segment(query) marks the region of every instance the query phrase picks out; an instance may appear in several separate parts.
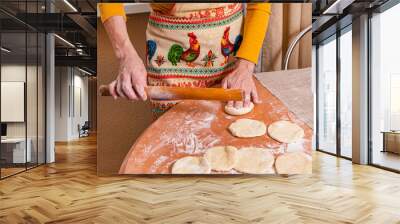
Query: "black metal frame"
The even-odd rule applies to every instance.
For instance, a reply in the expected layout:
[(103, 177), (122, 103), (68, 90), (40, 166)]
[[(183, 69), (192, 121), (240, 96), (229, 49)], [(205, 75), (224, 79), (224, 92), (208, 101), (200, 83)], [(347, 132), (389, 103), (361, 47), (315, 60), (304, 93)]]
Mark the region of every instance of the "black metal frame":
[[(316, 45), (316, 114), (316, 150), (331, 155), (350, 160), (352, 160), (351, 158), (341, 155), (341, 150), (340, 146), (341, 138), (340, 134), (341, 130), (340, 107), (340, 78), (341, 73), (340, 62), (340, 36), (344, 34), (340, 32), (352, 24), (350, 24), (345, 27), (341, 29), (334, 34), (323, 39), (318, 41)], [(336, 147), (337, 145), (336, 154), (332, 153), (319, 148), (319, 75), (318, 73), (319, 69), (318, 58), (319, 60), (318, 52), (319, 44), (329, 39), (332, 35), (336, 35), (336, 42), (337, 54), (336, 61), (337, 65), (336, 94), (336, 129), (337, 127), (336, 134)], [(371, 83), (372, 79), (372, 63), (371, 59), (372, 55), (371, 36), (372, 33), (371, 26), (372, 13), (381, 13), (387, 10), (400, 3), (400, 0), (388, 0), (386, 3), (376, 8), (371, 9), (367, 11), (368, 15), (368, 34), (367, 38), (368, 44), (367, 67), (368, 65), (367, 73), (368, 87), (368, 106), (368, 122), (367, 126), (368, 130), (368, 165), (400, 174), (400, 170), (398, 170), (373, 163), (372, 121), (372, 87)]]
[[(46, 111), (47, 105), (47, 84), (46, 80), (47, 76), (47, 40), (45, 34), (42, 43), (45, 50), (40, 52), (44, 54), (42, 57), (44, 61), (44, 66), (42, 70), (43, 74), (42, 82), (44, 82), (44, 97), (43, 101), (44, 115), (43, 119), (44, 125), (44, 134), (43, 138), (44, 142), (43, 148), (44, 155), (42, 155), (44, 160), (42, 163), (39, 163), (39, 123), (39, 108), (37, 105), (36, 111), (36, 139), (37, 145), (36, 162), (34, 163), (30, 162), (28, 167), (28, 161), (27, 149), (28, 145), (27, 142), (28, 136), (27, 113), (27, 96), (28, 66), (28, 34), (28, 30), (31, 30), (36, 33), (36, 94), (37, 104), (39, 103), (39, 68), (38, 70), (39, 62), (39, 33), (44, 33), (24, 23), (25, 31), (24, 29), (25, 39), (25, 73), (24, 96), (24, 108), (25, 131), (25, 169), (11, 174), (6, 176), (2, 176), (2, 170), (0, 167), (0, 180), (13, 176), (26, 171), (37, 167), (47, 163), (47, 115)], [(39, 0), (36, 0), (36, 11), (40, 10), (39, 9)], [(27, 11), (27, 3), (25, 5), (25, 11)], [(1, 53), (0, 55), (0, 63), (2, 62)], [(1, 42), (1, 36), (2, 32), (0, 32), (0, 44)], [(0, 71), (0, 82), (1, 80), (1, 69)], [(1, 154), (1, 143), (0, 145), (0, 156)], [(24, 1), (26, 3), (29, 1)], [(46, 9), (47, 12), (47, 6)], [(0, 88), (1, 91), (1, 85)], [(1, 98), (1, 92), (0, 95)], [(1, 124), (1, 118), (0, 121)]]
[[(340, 38), (344, 33), (348, 31), (348, 27), (352, 25), (351, 22), (350, 24), (342, 28), (335, 33), (328, 37), (320, 41), (316, 46), (316, 151), (322, 152), (331, 155), (339, 157), (348, 160), (352, 160), (352, 158), (342, 155), (341, 150), (341, 119), (340, 114), (341, 110), (340, 105), (341, 101), (340, 92), (341, 77), (340, 52)], [(319, 56), (318, 50), (319, 48), (319, 44), (326, 41), (336, 41), (336, 153), (329, 152), (325, 150), (319, 148), (319, 62), (318, 64)], [(335, 36), (335, 38), (331, 40), (332, 36)]]
[(373, 91), (372, 86), (372, 33), (372, 25), (371, 21), (373, 17), (373, 13), (382, 13), (400, 3), (400, 0), (389, 0), (384, 4), (372, 10), (368, 11), (368, 29), (367, 34), (368, 32), (367, 39), (368, 51), (367, 55), (368, 67), (367, 71), (368, 89), (368, 146), (368, 165), (396, 173), (400, 173), (400, 170), (395, 169), (374, 163), (373, 160), (373, 152), (372, 127), (372, 95)]

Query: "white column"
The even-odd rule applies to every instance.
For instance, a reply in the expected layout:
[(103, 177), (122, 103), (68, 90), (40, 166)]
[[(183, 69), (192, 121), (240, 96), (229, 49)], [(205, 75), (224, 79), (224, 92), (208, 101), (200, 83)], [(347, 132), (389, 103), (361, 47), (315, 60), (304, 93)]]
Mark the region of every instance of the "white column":
[(353, 69), (352, 92), (353, 96), (352, 105), (352, 159), (354, 163), (363, 164), (368, 164), (368, 88), (368, 19), (368, 15), (363, 15), (353, 20), (352, 28), (353, 30), (352, 41), (352, 60), (353, 64), (352, 69)]
[(46, 69), (46, 128), (46, 163), (51, 163), (55, 161), (55, 147), (54, 143), (55, 127), (55, 49), (54, 34), (47, 34), (46, 39), (46, 64), (47, 62)]

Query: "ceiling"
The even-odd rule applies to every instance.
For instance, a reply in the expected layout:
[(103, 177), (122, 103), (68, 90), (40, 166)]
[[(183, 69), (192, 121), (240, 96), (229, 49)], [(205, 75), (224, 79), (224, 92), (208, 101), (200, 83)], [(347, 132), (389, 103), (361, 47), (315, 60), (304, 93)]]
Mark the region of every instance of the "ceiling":
[[(97, 22), (96, 13), (96, 0), (0, 0), (0, 12), (1, 42), (4, 47), (12, 51), (8, 53), (1, 52), (5, 56), (1, 60), (22, 60), (26, 57), (28, 61), (32, 58), (36, 58), (37, 52), (43, 49), (44, 45), (40, 41), (44, 39), (44, 32), (56, 33), (60, 38), (55, 38), (55, 43), (56, 65), (61, 65), (76, 66), (90, 71), (96, 74), (96, 60), (97, 56), (96, 39), (96, 26)], [(37, 36), (39, 36), (39, 45), (37, 43)]]
[(387, 0), (313, 0), (313, 29), (312, 27), (313, 35), (313, 44), (316, 44), (328, 38), (337, 32), (337, 30), (340, 30), (347, 26), (351, 24), (353, 19), (366, 12), (374, 10), (389, 1)]

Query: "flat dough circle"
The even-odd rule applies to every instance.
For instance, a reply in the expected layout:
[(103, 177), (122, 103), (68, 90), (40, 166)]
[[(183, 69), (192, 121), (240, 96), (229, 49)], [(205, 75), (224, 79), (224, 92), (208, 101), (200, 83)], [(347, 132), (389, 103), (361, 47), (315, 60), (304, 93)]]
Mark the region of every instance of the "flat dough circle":
[(261, 136), (265, 134), (266, 132), (266, 126), (263, 122), (255, 120), (249, 119), (238, 119), (230, 125), (228, 129), (234, 136), (238, 137), (247, 138)]
[(241, 149), (237, 151), (237, 161), (234, 169), (240, 172), (254, 174), (270, 174), (274, 173), (273, 166), (275, 159), (274, 155), (269, 149), (263, 148), (247, 147)]
[(173, 174), (209, 174), (211, 171), (210, 165), (206, 159), (202, 157), (189, 156), (178, 159), (174, 164), (173, 164), (171, 172)]
[(239, 115), (243, 115), (248, 113), (252, 111), (254, 107), (254, 105), (251, 101), (250, 104), (248, 107), (234, 108), (236, 107), (226, 105), (224, 108), (225, 112), (230, 115), (238, 116)]
[(214, 147), (207, 149), (206, 154), (205, 152), (204, 158), (206, 158), (210, 165), (212, 170), (221, 171), (228, 171), (232, 169), (236, 163), (236, 154), (237, 150), (235, 147), (231, 146), (217, 146), (219, 147)]
[(304, 137), (304, 131), (301, 127), (296, 124), (289, 121), (281, 120), (282, 121), (277, 121), (268, 126), (268, 135), (272, 138), (280, 142), (285, 143), (292, 143)]
[(275, 167), (278, 174), (307, 174), (311, 173), (312, 169), (312, 161), (311, 156), (303, 152), (288, 152), (286, 153), (281, 155), (277, 157), (275, 164)]

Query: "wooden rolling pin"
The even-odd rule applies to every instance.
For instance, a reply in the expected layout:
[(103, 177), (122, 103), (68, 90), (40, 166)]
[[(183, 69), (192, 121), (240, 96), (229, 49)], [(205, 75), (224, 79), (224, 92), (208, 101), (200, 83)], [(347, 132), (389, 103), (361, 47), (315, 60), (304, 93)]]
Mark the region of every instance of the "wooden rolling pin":
[[(238, 89), (209, 88), (200, 88), (178, 87), (152, 86), (147, 86), (145, 90), (149, 98), (155, 100), (181, 100), (185, 99), (198, 100), (206, 100), (229, 101), (242, 101), (243, 99), (242, 91)], [(99, 87), (100, 95), (103, 96), (111, 96), (107, 85), (102, 85)]]

